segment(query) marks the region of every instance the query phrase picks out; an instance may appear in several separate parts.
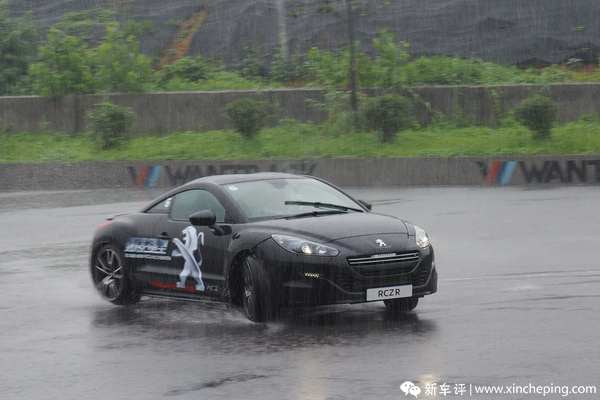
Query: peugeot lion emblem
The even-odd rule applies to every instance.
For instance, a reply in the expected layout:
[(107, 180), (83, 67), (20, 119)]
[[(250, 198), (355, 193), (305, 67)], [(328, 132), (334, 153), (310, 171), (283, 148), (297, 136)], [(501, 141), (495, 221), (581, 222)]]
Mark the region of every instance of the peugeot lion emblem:
[(387, 247), (387, 244), (381, 239), (377, 239), (376, 242), (379, 246), (380, 247)]

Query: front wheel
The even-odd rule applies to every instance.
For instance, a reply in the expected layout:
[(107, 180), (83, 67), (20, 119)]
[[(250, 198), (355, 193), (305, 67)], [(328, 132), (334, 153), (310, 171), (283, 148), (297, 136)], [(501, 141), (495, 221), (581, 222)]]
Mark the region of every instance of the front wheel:
[(384, 303), (388, 310), (395, 312), (405, 312), (413, 310), (418, 306), (419, 297), (415, 296), (415, 297), (395, 299), (388, 300), (384, 300)]
[(100, 247), (96, 252), (92, 262), (91, 271), (93, 282), (101, 296), (112, 303), (119, 305), (133, 304), (139, 300), (139, 295), (132, 290), (124, 269), (124, 259), (120, 250), (115, 246), (111, 244), (107, 244)]
[(242, 269), (243, 280), (242, 301), (245, 313), (248, 319), (255, 322), (262, 322), (269, 316), (272, 305), (270, 304), (268, 278), (263, 266), (259, 261), (249, 256), (244, 262)]

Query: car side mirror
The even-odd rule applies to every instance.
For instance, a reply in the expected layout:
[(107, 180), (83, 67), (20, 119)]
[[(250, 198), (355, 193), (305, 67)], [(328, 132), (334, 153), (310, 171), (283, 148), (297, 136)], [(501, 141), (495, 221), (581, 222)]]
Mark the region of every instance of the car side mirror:
[(216, 216), (212, 211), (208, 210), (203, 210), (192, 214), (189, 218), (190, 223), (195, 226), (206, 226), (212, 229), (216, 235), (221, 236), (225, 234), (224, 230), (216, 224)]
[(190, 223), (195, 226), (213, 226), (216, 222), (216, 216), (212, 211), (208, 210), (202, 210), (192, 214), (189, 218)]
[(364, 200), (360, 199), (359, 198), (358, 202), (365, 207), (370, 211), (372, 210), (372, 204)]

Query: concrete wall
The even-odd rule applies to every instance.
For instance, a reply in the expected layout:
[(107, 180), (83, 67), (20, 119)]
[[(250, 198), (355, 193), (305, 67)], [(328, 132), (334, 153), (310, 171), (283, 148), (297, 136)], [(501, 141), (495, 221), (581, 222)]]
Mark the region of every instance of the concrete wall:
[(332, 159), (217, 161), (145, 162), (125, 162), (22, 164), (0, 164), (0, 192), (39, 190), (61, 190), (111, 188), (172, 188), (194, 179), (208, 175), (273, 171), (315, 175), (341, 186), (361, 186), (365, 187), (388, 186), (492, 186), (515, 185), (541, 186), (548, 185), (600, 185), (600, 155), (594, 156), (534, 156), (483, 158), (479, 157)]
[(320, 108), (307, 106), (307, 102), (324, 102), (323, 92), (319, 89), (307, 89), (298, 91), (290, 90), (246, 91), (193, 92), (92, 95), (70, 95), (51, 100), (45, 100), (38, 96), (8, 97), (0, 97), (0, 121), (4, 132), (57, 132), (72, 133), (83, 132), (86, 128), (85, 115), (87, 111), (93, 109), (95, 104), (108, 101), (121, 106), (131, 107), (136, 115), (136, 121), (133, 128), (136, 133), (162, 134), (176, 131), (224, 129), (228, 125), (222, 114), (222, 109), (229, 103), (239, 98), (246, 97), (259, 98), (273, 104), (273, 124), (279, 119), (289, 118), (304, 121), (320, 122), (326, 118), (326, 113)]
[[(282, 118), (319, 123), (326, 120), (327, 114), (324, 110), (311, 105), (324, 102), (324, 92), (320, 89), (282, 89), (280, 90), (159, 93), (94, 95), (78, 95), (66, 96), (53, 100), (45, 100), (36, 96), (14, 97), (0, 97), (0, 128), (7, 132), (55, 132), (74, 133), (85, 131), (85, 113), (99, 103), (105, 101), (132, 108), (137, 116), (134, 131), (141, 133), (166, 133), (175, 131), (224, 129), (228, 126), (221, 111), (226, 104), (238, 98), (245, 97), (261, 98), (273, 104), (273, 124)], [(559, 122), (564, 122), (576, 119), (585, 114), (594, 113), (600, 115), (600, 84), (586, 83), (542, 86), (530, 85), (488, 87), (463, 86), (451, 87), (419, 87), (410, 89), (428, 105), (428, 110), (446, 115), (450, 119), (458, 117), (493, 126), (499, 112), (510, 110), (522, 100), (541, 91), (548, 94), (560, 104)], [(416, 108), (417, 117), (421, 120), (427, 120), (423, 106)], [(382, 89), (364, 89), (367, 95), (381, 93)]]
[[(0, 164), (0, 191), (83, 189), (97, 188), (174, 187), (195, 178), (212, 174), (275, 171), (312, 174), (342, 186), (417, 186), (440, 185), (533, 185), (579, 184), (598, 185), (600, 181), (600, 156), (534, 156), (530, 157), (496, 157), (337, 159), (219, 161), (21, 164)], [(137, 114), (136, 131), (147, 133), (165, 133), (173, 131), (204, 129), (219, 129), (227, 127), (220, 110), (228, 103), (239, 97), (260, 97), (274, 104), (274, 119), (290, 118), (302, 121), (322, 122), (328, 117), (325, 111), (308, 104), (324, 101), (324, 93), (318, 89), (291, 90), (200, 92), (67, 96), (51, 101), (35, 97), (0, 97), (0, 117), (3, 130), (13, 132), (80, 132), (85, 130), (85, 113), (97, 103), (108, 100), (116, 104), (132, 107)], [(600, 84), (567, 84), (542, 87), (531, 85), (489, 87), (428, 87), (410, 89), (428, 105), (427, 109), (444, 114), (450, 118), (458, 117), (493, 125), (499, 112), (509, 110), (524, 99), (543, 90), (561, 104), (559, 120), (563, 123), (591, 113), (600, 115)], [(380, 88), (366, 91), (371, 95), (382, 93)], [(422, 106), (416, 113), (425, 113)]]

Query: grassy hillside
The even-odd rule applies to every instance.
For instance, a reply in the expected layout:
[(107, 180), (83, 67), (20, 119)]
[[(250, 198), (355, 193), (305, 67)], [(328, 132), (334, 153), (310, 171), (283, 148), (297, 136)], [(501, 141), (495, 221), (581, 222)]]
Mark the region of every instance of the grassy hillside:
[[(410, 52), (412, 56), (450, 55), (512, 65), (560, 63), (574, 58), (596, 63), (600, 46), (600, 3), (592, 0), (546, 0), (540, 1), (506, 0), (500, 1), (460, 0), (434, 0), (404, 1), (362, 0), (355, 3), (356, 39), (368, 54), (373, 55), (372, 39), (383, 29), (388, 29), (403, 41), (411, 44)], [(304, 54), (313, 47), (333, 51), (345, 48), (349, 43), (347, 15), (343, 1), (325, 2), (318, 0), (275, 0), (271, 1), (253, 0), (179, 0), (175, 1), (153, 0), (30, 0), (12, 2), (11, 8), (16, 17), (31, 11), (42, 33), (57, 23), (68, 13), (89, 11), (98, 8), (115, 7), (121, 19), (148, 23), (151, 28), (142, 38), (141, 51), (150, 58), (162, 57), (175, 40), (190, 40), (186, 43), (187, 55), (220, 58), (230, 66), (240, 65), (250, 58), (265, 67), (269, 66), (278, 48), (284, 48), (290, 53)], [(202, 19), (188, 25), (199, 14), (205, 15)], [(181, 33), (193, 30), (191, 37)]]

